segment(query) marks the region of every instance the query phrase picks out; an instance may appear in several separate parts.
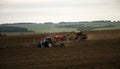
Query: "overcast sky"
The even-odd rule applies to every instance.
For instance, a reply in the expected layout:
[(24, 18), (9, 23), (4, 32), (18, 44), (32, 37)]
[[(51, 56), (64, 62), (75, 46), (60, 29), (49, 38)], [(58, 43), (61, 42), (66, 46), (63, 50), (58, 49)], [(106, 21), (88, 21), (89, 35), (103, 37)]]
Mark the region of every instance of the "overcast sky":
[(36, 23), (45, 22), (58, 22), (67, 21), (65, 22), (72, 21), (84, 21), (101, 20), (120, 20), (120, 0), (0, 0), (0, 23), (4, 23), (21, 22), (38, 22)]

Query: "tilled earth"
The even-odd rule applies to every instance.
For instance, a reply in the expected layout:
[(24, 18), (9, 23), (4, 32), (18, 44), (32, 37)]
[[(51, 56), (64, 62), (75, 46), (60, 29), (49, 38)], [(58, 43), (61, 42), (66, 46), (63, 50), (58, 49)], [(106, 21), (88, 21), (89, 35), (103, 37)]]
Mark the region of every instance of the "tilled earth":
[(86, 32), (88, 35), (88, 40), (86, 41), (72, 41), (68, 43), (69, 47), (65, 47), (49, 48), (37, 48), (37, 46), (36, 45), (32, 45), (29, 43), (34, 43), (38, 41), (38, 40), (42, 38), (47, 34), (37, 35), (18, 36), (14, 36), (4, 37), (0, 38), (0, 69), (120, 69), (120, 30), (110, 30), (108, 31), (94, 31)]

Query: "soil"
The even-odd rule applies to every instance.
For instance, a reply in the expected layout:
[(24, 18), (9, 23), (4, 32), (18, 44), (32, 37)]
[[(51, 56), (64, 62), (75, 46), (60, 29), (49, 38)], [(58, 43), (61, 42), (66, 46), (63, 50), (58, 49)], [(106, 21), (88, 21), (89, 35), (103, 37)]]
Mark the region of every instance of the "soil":
[(67, 44), (68, 47), (47, 48), (38, 48), (36, 44), (37, 42), (47, 36), (53, 36), (56, 34), (63, 34), (68, 35), (73, 34), (73, 32), (67, 33), (68, 32), (62, 33), (53, 33), (31, 34), (24, 35), (10, 36), (0, 37), (0, 69), (120, 69), (120, 30), (102, 30), (98, 31), (85, 31), (84, 34), (85, 32), (88, 36), (88, 40), (86, 41), (68, 41)]

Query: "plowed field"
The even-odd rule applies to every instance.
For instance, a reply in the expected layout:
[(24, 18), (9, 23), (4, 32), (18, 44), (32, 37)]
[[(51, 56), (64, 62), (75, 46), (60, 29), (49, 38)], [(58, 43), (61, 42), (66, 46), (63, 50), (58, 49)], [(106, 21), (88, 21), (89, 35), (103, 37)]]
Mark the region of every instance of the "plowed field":
[[(35, 43), (39, 42), (38, 41), (46, 36), (52, 36), (56, 33), (36, 34), (32, 34), (22, 35), (12, 36), (0, 37), (0, 69), (120, 69), (120, 30), (102, 30), (100, 31), (86, 31), (85, 33), (89, 34), (88, 35), (88, 40), (86, 41), (72, 41), (67, 44), (70, 46), (66, 47), (48, 48), (37, 48), (37, 45), (33, 44)], [(68, 35), (73, 33), (62, 33)]]

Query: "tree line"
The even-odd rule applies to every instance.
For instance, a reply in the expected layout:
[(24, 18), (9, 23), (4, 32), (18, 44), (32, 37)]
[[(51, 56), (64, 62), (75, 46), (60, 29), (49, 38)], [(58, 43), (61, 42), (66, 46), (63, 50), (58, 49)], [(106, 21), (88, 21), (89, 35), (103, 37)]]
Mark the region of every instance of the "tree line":
[(33, 31), (29, 31), (27, 28), (17, 27), (11, 26), (7, 26), (1, 25), (0, 28), (0, 32), (31, 32)]

